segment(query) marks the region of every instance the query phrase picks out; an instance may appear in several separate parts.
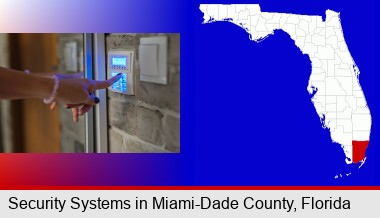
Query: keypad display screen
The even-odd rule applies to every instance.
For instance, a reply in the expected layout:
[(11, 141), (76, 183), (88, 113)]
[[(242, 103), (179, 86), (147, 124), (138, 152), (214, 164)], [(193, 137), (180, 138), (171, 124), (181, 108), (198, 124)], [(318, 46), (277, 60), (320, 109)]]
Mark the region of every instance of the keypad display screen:
[(127, 65), (127, 57), (112, 57), (112, 66), (119, 66), (126, 67)]

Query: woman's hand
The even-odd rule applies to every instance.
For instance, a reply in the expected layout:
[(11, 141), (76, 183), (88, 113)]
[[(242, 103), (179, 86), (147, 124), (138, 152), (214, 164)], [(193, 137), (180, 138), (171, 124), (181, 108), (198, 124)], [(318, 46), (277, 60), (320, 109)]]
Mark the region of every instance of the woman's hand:
[[(65, 104), (67, 108), (72, 108), (74, 122), (78, 122), (78, 116), (84, 114), (90, 110), (95, 104), (99, 103), (99, 98), (95, 97), (94, 92), (95, 90), (104, 89), (110, 86), (119, 79), (121, 78), (121, 74), (104, 81), (98, 81), (80, 78), (82, 74), (65, 75), (52, 73), (27, 73), (7, 68), (0, 67), (0, 99), (7, 99), (11, 100), (16, 99), (26, 99), (31, 98), (50, 99), (53, 93), (55, 97), (55, 101)], [(59, 80), (59, 87), (57, 84), (55, 79), (49, 78), (54, 74)], [(56, 103), (52, 103), (51, 108), (55, 107)], [(55, 95), (53, 90), (58, 87)]]
[[(67, 109), (71, 108), (74, 122), (78, 122), (79, 115), (82, 115), (89, 111), (95, 104), (99, 103), (99, 99), (94, 95), (94, 91), (99, 89), (103, 89), (108, 87), (121, 78), (121, 75), (117, 75), (109, 80), (103, 81), (97, 81), (86, 79), (82, 79), (83, 75), (83, 72), (79, 72), (71, 74), (47, 73), (33, 73), (33, 75), (44, 77), (50, 77), (54, 75), (60, 79), (60, 87), (58, 91), (56, 100), (58, 100), (64, 103)], [(53, 111), (57, 104), (57, 101), (50, 104), (50, 109)]]
[[(87, 79), (82, 79), (84, 73), (80, 72), (78, 73), (70, 74), (48, 73), (33, 73), (33, 75), (44, 77), (50, 77), (54, 75), (60, 79), (60, 87), (58, 91), (56, 100), (58, 100), (65, 103), (65, 108), (70, 109), (71, 107), (74, 122), (78, 122), (79, 116), (84, 114), (90, 110), (95, 104), (99, 103), (99, 98), (94, 96), (94, 90), (106, 88), (110, 86), (120, 78), (118, 75), (108, 80), (104, 81), (95, 81)], [(55, 101), (49, 106), (52, 111), (57, 105), (57, 101)]]
[[(58, 77), (60, 79), (67, 79), (82, 78), (83, 76), (83, 72), (74, 73), (68, 74), (63, 74), (52, 72), (48, 72), (50, 73), (34, 73), (32, 74), (38, 76), (42, 77), (49, 78), (53, 76), (54, 75)], [(57, 105), (57, 103), (58, 102), (54, 101), (50, 104), (50, 110), (54, 110)], [(29, 69), (24, 72), (30, 73)], [(68, 108), (67, 104), (65, 107)]]
[(99, 99), (94, 95), (94, 91), (107, 88), (121, 78), (121, 73), (107, 80), (103, 81), (97, 81), (84, 78), (77, 78), (61, 79), (59, 88), (57, 92), (56, 100), (60, 102), (64, 103), (66, 108), (71, 108), (74, 122), (78, 122), (79, 115), (82, 115), (89, 111), (93, 106), (99, 103)]

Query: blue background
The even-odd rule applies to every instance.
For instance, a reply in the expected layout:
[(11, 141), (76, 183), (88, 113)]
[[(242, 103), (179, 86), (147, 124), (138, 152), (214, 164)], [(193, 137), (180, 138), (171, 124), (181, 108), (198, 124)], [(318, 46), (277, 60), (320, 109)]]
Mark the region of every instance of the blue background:
[[(372, 0), (353, 1), (347, 0), (284, 0), (246, 1), (244, 3), (260, 3), (262, 11), (316, 15), (324, 15), (327, 8), (340, 12), (345, 38), (353, 57), (361, 72), (360, 81), (372, 114), (372, 132), (365, 165), (358, 171), (358, 165), (346, 165), (344, 154), (339, 145), (331, 142), (329, 131), (322, 127), (306, 89), (311, 71), (310, 59), (301, 53), (287, 34), (280, 30), (260, 43), (253, 42), (241, 27), (225, 22), (203, 25), (203, 15), (199, 9), (199, 3), (243, 3), (239, 1), (171, 0), (51, 0), (2, 0), (0, 10), (1, 32), (47, 32), (166, 33), (180, 33), (181, 41), (181, 154), (0, 154), (0, 188), (8, 187), (15, 188), (22, 186), (91, 186), (200, 185), (243, 185), (247, 186), (270, 185), (309, 185), (380, 185), (379, 126), (379, 95), (375, 85), (380, 83), (378, 60), (378, 43), (375, 38), (379, 32), (375, 11), (379, 11), (379, 4)], [(352, 172), (351, 176), (335, 180), (334, 175)]]

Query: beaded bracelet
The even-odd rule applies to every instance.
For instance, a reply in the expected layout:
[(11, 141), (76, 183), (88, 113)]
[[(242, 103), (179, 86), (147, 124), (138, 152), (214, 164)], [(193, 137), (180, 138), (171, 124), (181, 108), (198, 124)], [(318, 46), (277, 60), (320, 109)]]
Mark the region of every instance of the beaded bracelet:
[(55, 75), (54, 75), (50, 78), (54, 79), (55, 84), (54, 85), (53, 91), (51, 97), (47, 99), (43, 99), (43, 100), (45, 104), (50, 104), (55, 100), (59, 86), (59, 78)]

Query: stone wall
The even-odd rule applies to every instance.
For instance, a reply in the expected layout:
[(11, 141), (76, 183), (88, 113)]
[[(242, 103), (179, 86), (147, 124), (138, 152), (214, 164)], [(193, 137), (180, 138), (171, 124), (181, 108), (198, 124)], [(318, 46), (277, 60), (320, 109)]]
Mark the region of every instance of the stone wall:
[[(108, 34), (106, 37), (106, 48), (108, 51), (112, 49), (121, 49), (134, 50), (135, 54), (134, 63), (134, 72), (136, 77), (135, 92), (135, 96), (130, 96), (109, 91), (108, 92), (109, 147), (111, 152), (180, 152), (180, 34)], [(145, 37), (156, 36), (161, 35), (167, 36), (168, 40), (168, 85), (161, 85), (139, 81), (140, 76), (138, 54), (140, 38)]]
[[(110, 152), (179, 152), (180, 148), (180, 42), (180, 38), (179, 34), (106, 34), (106, 49), (126, 49), (135, 51), (135, 57), (137, 57), (140, 38), (149, 36), (164, 35), (168, 37), (168, 85), (161, 85), (139, 81), (139, 65), (138, 58), (134, 59), (134, 69), (136, 78), (135, 91), (135, 96), (130, 96), (109, 91), (107, 92), (108, 108), (108, 126), (109, 148)], [(84, 152), (85, 136), (84, 119), (82, 116), (78, 123), (73, 123), (71, 115), (71, 111), (66, 109), (61, 106), (60, 114), (61, 124), (61, 146), (62, 152)], [(73, 41), (77, 43), (77, 53), (79, 61), (83, 52), (83, 38), (82, 34), (59, 34), (59, 55), (60, 59), (59, 72), (64, 73), (71, 73), (66, 70), (64, 55), (64, 48), (66, 44)], [(82, 67), (78, 66), (79, 71)]]

